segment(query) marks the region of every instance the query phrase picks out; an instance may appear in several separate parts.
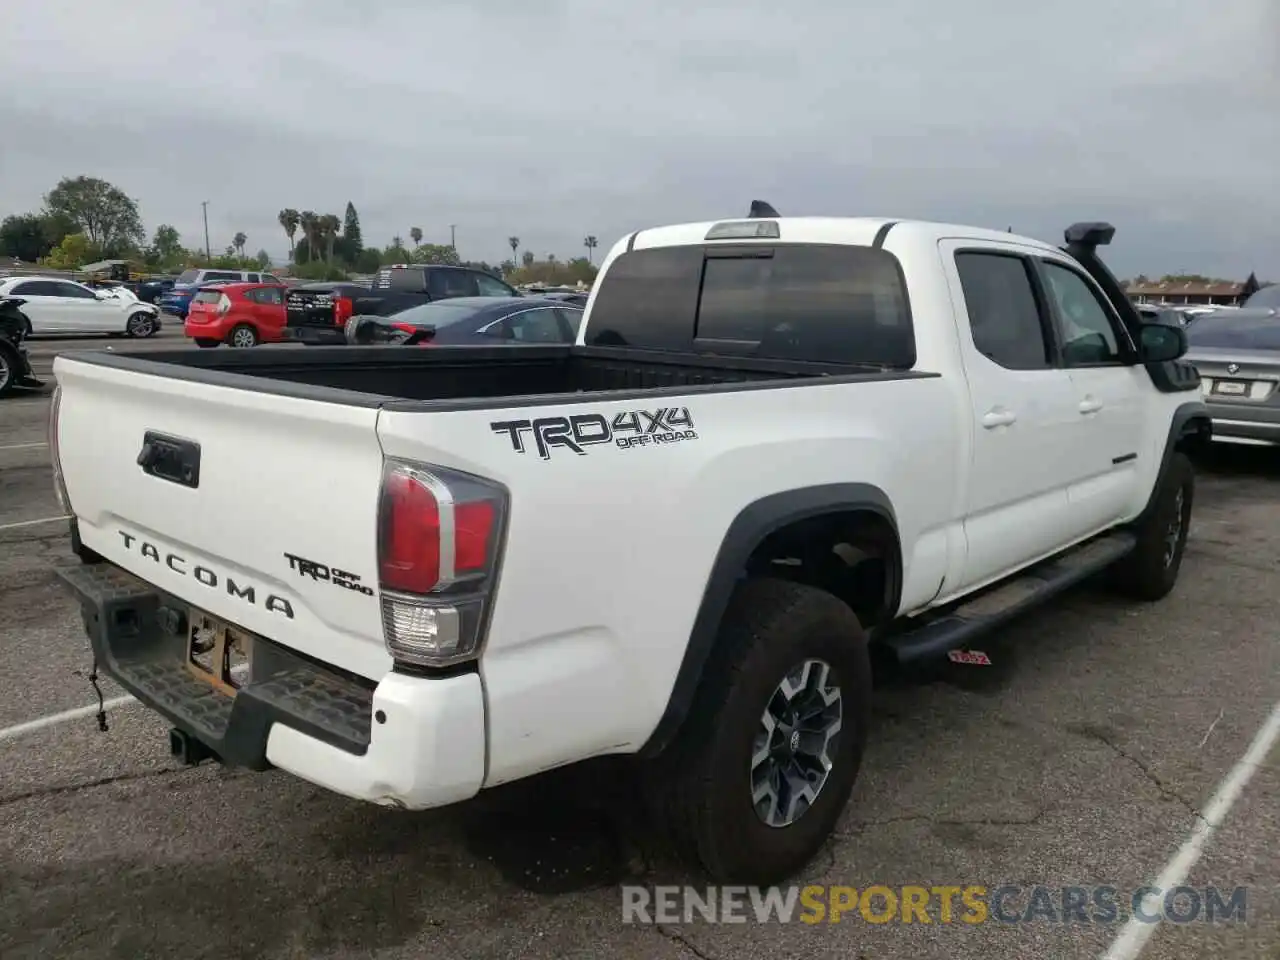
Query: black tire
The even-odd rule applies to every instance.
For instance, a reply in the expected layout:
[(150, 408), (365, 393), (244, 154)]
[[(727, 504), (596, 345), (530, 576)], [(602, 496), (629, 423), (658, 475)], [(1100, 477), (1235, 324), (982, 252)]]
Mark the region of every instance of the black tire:
[(19, 378), (19, 372), (22, 368), (21, 358), (16, 349), (11, 346), (7, 340), (0, 340), (0, 398), (11, 394)]
[[(769, 885), (789, 877), (809, 863), (828, 840), (848, 800), (860, 767), (868, 729), (872, 676), (865, 636), (858, 620), (848, 606), (830, 594), (809, 586), (775, 579), (755, 579), (740, 585), (732, 598), (690, 712), (675, 742), (653, 762), (655, 768), (648, 777), (651, 803), (679, 853), (718, 882)], [(841, 726), (831, 741), (831, 769), (811, 805), (787, 825), (769, 826), (752, 804), (753, 758), (757, 736), (765, 733), (764, 715), (789, 672), (810, 660), (825, 662), (840, 693)], [(794, 751), (799, 739), (793, 735), (783, 737)]]
[(203, 338), (195, 338), (194, 341), (199, 348), (214, 348), (220, 345), (220, 341), (215, 339)]
[(258, 346), (260, 339), (254, 327), (247, 324), (238, 324), (228, 332), (225, 343), (229, 346), (235, 348), (246, 348)]
[(1172, 590), (1177, 580), (1189, 530), (1195, 489), (1195, 475), (1190, 459), (1183, 452), (1174, 452), (1160, 481), (1151, 510), (1133, 529), (1138, 538), (1137, 548), (1112, 568), (1110, 582), (1119, 592), (1133, 599), (1150, 602), (1162, 599)]
[(126, 334), (132, 338), (146, 338), (152, 336), (155, 332), (156, 318), (148, 311), (137, 311), (128, 318), (126, 326)]

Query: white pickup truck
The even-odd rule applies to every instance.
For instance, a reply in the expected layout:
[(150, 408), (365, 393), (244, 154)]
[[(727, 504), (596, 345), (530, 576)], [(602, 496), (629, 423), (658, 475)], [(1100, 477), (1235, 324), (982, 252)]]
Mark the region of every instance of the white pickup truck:
[(175, 753), (258, 769), (279, 768), (345, 795), (413, 810), (461, 802), (488, 787), (603, 754), (634, 754), (679, 847), (719, 880), (767, 884), (798, 871), (828, 838), (852, 791), (868, 731), (874, 652), (906, 661), (966, 650), (974, 637), (1096, 571), (1138, 600), (1162, 598), (1177, 578), (1195, 489), (1187, 450), (1211, 430), (1182, 328), (1142, 323), (1095, 252), (1115, 231), (1105, 224), (1076, 224), (1063, 248), (1006, 233), (919, 221), (760, 217), (645, 229), (621, 239), (605, 259), (574, 346), (281, 348), (261, 351), (62, 354), (50, 428), (56, 479), (81, 564), (67, 570), (100, 668), (172, 723)]

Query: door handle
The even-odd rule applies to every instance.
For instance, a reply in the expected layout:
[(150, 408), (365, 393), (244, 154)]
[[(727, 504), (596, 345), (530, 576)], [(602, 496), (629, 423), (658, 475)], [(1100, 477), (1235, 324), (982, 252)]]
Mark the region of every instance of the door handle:
[(993, 429), (998, 427), (1011, 425), (1016, 422), (1016, 414), (1011, 411), (997, 408), (984, 415), (981, 422), (983, 427), (987, 429)]
[(1081, 401), (1078, 407), (1080, 414), (1087, 415), (1099, 412), (1103, 407), (1102, 403), (1090, 397), (1087, 397)]

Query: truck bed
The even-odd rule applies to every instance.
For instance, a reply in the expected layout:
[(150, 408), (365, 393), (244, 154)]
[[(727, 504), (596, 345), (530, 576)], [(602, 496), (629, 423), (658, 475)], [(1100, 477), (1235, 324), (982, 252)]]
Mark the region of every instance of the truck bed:
[(496, 398), (543, 403), (607, 392), (613, 400), (621, 393), (697, 393), (734, 383), (736, 390), (779, 385), (777, 381), (828, 377), (840, 381), (910, 378), (929, 374), (851, 367), (847, 365), (578, 346), (503, 346), (495, 347), (447, 346), (418, 348), (398, 346), (312, 348), (293, 346), (253, 350), (117, 352), (84, 352), (69, 355), (69, 359), (168, 378), (349, 405), (463, 409), (485, 408)]

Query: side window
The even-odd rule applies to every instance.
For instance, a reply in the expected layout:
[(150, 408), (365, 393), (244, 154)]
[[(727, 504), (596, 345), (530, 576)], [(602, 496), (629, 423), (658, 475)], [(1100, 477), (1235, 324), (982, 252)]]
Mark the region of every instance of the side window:
[(508, 337), (516, 342), (527, 343), (565, 343), (565, 332), (557, 315), (558, 311), (553, 308), (539, 308), (518, 313), (507, 318), (503, 324), (509, 332)]
[(39, 296), (58, 296), (53, 284), (47, 281), (28, 281), (17, 285), (9, 292), (13, 296), (24, 296), (28, 297)]
[(955, 258), (975, 348), (994, 363), (1011, 370), (1030, 370), (1047, 369), (1052, 366), (1050, 347), (1041, 313), (1034, 291), (1027, 261), (1020, 256), (979, 252), (958, 252)]
[(96, 299), (96, 295), (92, 291), (75, 284), (64, 282), (56, 282), (51, 285), (56, 288), (56, 292), (52, 295), (69, 298), (90, 299)]
[(277, 284), (281, 282), (277, 276), (269, 274), (262, 274), (262, 282)]
[(283, 291), (280, 288), (272, 287), (257, 290), (257, 302), (268, 305), (280, 305), (284, 303)]
[(467, 271), (443, 269), (429, 271), (427, 281), (429, 295), (434, 299), (441, 299), (476, 296), (480, 295), (477, 286), (476, 275)]
[(246, 278), (247, 282), (256, 283), (260, 282), (259, 278), (259, 274), (255, 273), (247, 273)]
[(1122, 362), (1119, 338), (1112, 320), (1109, 308), (1088, 283), (1073, 270), (1049, 261), (1041, 261), (1049, 296), (1053, 305), (1064, 365), (1070, 367), (1113, 364)]
[(576, 309), (574, 308), (567, 307), (563, 308), (558, 308), (555, 312), (559, 314), (569, 331), (570, 339), (576, 339), (583, 318), (584, 312), (581, 308)]
[(516, 295), (514, 291), (504, 283), (487, 274), (479, 273), (475, 275), (479, 296), (486, 297), (508, 297)]
[(213, 271), (207, 271), (200, 282), (223, 281), (233, 281), (237, 282), (241, 279), (240, 275), (236, 273)]

